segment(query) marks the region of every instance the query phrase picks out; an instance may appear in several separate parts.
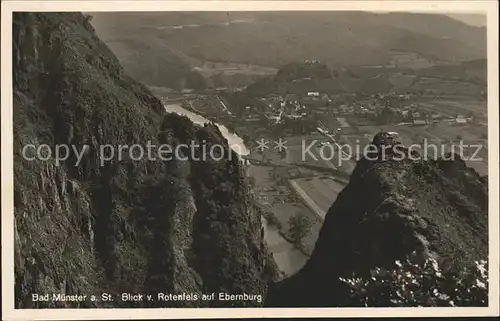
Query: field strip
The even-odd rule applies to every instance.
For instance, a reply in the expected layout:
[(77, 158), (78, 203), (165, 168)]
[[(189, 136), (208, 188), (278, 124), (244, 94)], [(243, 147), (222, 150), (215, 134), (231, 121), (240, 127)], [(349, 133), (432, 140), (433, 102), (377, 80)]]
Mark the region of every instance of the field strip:
[(328, 179), (322, 181), (328, 186), (328, 188), (338, 194), (343, 190), (344, 186), (344, 185), (336, 181), (332, 178)]
[(299, 195), (314, 212), (323, 219), (324, 219), (326, 215), (326, 211), (322, 210), (310, 196), (300, 187), (296, 181), (292, 180), (290, 180), (290, 182), (292, 186)]
[(331, 160), (324, 158), (320, 155), (322, 155), (320, 151), (319, 152), (320, 148), (318, 146), (317, 149), (318, 154), (317, 154), (319, 159), (321, 159), (326, 166), (332, 169), (337, 170), (337, 168), (331, 161)]
[(338, 122), (342, 125), (339, 127), (350, 127), (349, 123), (347, 122), (345, 118), (339, 117), (337, 117)]
[(301, 181), (299, 184), (304, 191), (311, 197), (318, 207), (326, 211), (327, 211), (331, 204), (332, 203), (331, 194), (325, 192), (324, 187), (322, 187), (320, 180), (316, 178), (310, 181)]
[(439, 105), (449, 107), (453, 107), (464, 110), (476, 112), (483, 112), (483, 113), (487, 112), (487, 108), (486, 105), (482, 106), (483, 105), (476, 103), (478, 102), (466, 102), (446, 101), (435, 101), (432, 103)]
[(313, 184), (319, 195), (321, 195), (324, 200), (326, 201), (327, 205), (327, 207), (333, 203), (332, 194), (335, 193), (335, 190), (331, 188), (329, 184), (326, 181), (326, 179), (316, 178), (313, 182)]

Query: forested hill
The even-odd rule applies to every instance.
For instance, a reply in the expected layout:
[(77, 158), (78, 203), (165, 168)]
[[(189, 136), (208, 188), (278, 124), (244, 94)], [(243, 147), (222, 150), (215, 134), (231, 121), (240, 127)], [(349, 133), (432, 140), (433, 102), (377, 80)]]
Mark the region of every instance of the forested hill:
[(431, 62), (453, 62), (486, 58), (486, 28), (469, 25), (446, 16), (437, 14), (352, 12), (336, 11), (312, 11), (296, 12), (277, 11), (273, 12), (159, 12), (90, 13), (94, 16), (92, 23), (96, 26), (99, 36), (115, 50), (119, 58), (123, 60), (126, 69), (146, 68), (150, 64), (165, 68), (166, 56), (193, 66), (205, 61), (236, 62), (278, 67), (285, 64), (310, 59), (316, 59), (333, 66), (368, 65), (378, 65), (388, 63), (401, 53), (415, 54)]

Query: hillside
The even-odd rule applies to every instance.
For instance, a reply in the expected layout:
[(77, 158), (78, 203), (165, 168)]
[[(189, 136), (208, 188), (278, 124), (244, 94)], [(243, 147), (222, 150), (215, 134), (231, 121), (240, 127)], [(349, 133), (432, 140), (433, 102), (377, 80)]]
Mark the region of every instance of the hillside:
[[(399, 154), (391, 154), (392, 147), (400, 144), (396, 139), (385, 133), (378, 133), (372, 141), (379, 151), (369, 155), (372, 160), (364, 158), (359, 161), (348, 184), (328, 211), (312, 256), (303, 269), (291, 278), (279, 284), (269, 297), (269, 305), (286, 306), (358, 306), (363, 304), (351, 297), (348, 287), (338, 279), (356, 273), (370, 276), (370, 270), (379, 267), (394, 267), (395, 260), (402, 260), (414, 251), (423, 257), (433, 257), (442, 265), (454, 270), (472, 266), (477, 261), (488, 257), (487, 180), (465, 164), (462, 160), (412, 161), (408, 159), (402, 161), (393, 159)], [(382, 158), (382, 146), (387, 146), (386, 160)], [(380, 306), (391, 306), (392, 302), (382, 302)], [(404, 148), (398, 150), (408, 152)]]
[(109, 47), (120, 59), (121, 64), (125, 67), (127, 73), (135, 78), (140, 80), (149, 85), (167, 87), (179, 90), (188, 89), (204, 89), (206, 86), (206, 82), (202, 75), (197, 71), (193, 69), (189, 61), (185, 61), (182, 54), (174, 51), (166, 45), (159, 39), (147, 37), (132, 37), (123, 39), (115, 39), (105, 42)]
[(438, 65), (418, 70), (416, 74), (422, 77), (428, 77), (446, 79), (450, 80), (465, 81), (486, 85), (487, 81), (487, 63), (486, 59), (474, 59), (476, 60), (464, 61), (459, 63)]
[[(261, 305), (256, 301), (169, 301), (152, 303), (100, 302), (32, 302), (31, 293), (93, 294), (148, 293), (189, 293), (194, 294), (218, 292), (264, 294), (275, 270), (262, 239), (260, 218), (247, 193), (248, 188), (236, 156), (218, 161), (196, 161), (184, 150), (189, 161), (177, 160), (161, 161), (153, 151), (153, 159), (137, 158), (137, 153), (122, 159), (100, 157), (100, 147), (139, 144), (145, 147), (148, 141), (153, 145), (168, 144), (173, 147), (192, 141), (223, 145), (228, 156), (231, 150), (215, 126), (197, 127), (186, 118), (166, 113), (160, 102), (145, 87), (128, 76), (107, 46), (98, 39), (85, 16), (77, 13), (15, 13), (14, 18), (13, 64), (14, 68), (14, 130), (15, 302), (17, 308), (95, 306), (228, 306)], [(59, 165), (52, 157), (49, 161), (24, 159), (22, 151), (29, 144), (46, 144), (54, 149), (57, 144), (70, 144), (80, 152), (86, 144), (89, 148), (79, 161), (74, 153)], [(35, 149), (28, 149), (27, 157), (34, 156)]]
[[(160, 102), (146, 87), (129, 76), (112, 52), (97, 36), (87, 16), (77, 13), (15, 13), (13, 22), (14, 210), (15, 308), (78, 307), (321, 306), (359, 306), (338, 278), (353, 272), (365, 273), (374, 266), (389, 265), (413, 251), (436, 258), (442, 266), (466, 267), (487, 256), (487, 180), (460, 161), (360, 160), (346, 186), (329, 210), (311, 258), (299, 273), (276, 284), (277, 269), (264, 241), (260, 215), (237, 157), (215, 125), (196, 126), (187, 118), (167, 113)], [(72, 295), (138, 293), (207, 294), (219, 292), (261, 294), (265, 301), (173, 300), (149, 302), (33, 302), (31, 294), (58, 293)], [(135, 153), (121, 158), (101, 153), (103, 147), (168, 145), (173, 148), (189, 143), (221, 145), (226, 158), (215, 162), (198, 150), (192, 155), (186, 147), (180, 153), (188, 159), (161, 160), (156, 152), (141, 158)], [(43, 151), (65, 143), (75, 149), (65, 161), (34, 159), (35, 148), (24, 149), (31, 144)], [(385, 133), (379, 133), (372, 142), (379, 147), (401, 145)], [(329, 79), (324, 65), (311, 69), (319, 80)], [(289, 71), (301, 77), (308, 75), (309, 69), (291, 65)], [(343, 76), (330, 74), (333, 80)]]
[(280, 68), (275, 76), (270, 76), (257, 81), (246, 88), (246, 92), (253, 96), (264, 96), (274, 94), (282, 94), (293, 93), (304, 95), (308, 92), (315, 91), (324, 92), (333, 94), (342, 92), (345, 93), (371, 93), (388, 92), (394, 86), (390, 81), (390, 73), (373, 76), (363, 72), (355, 73), (350, 69), (333, 69), (321, 63), (290, 63)]
[[(432, 14), (398, 13), (381, 14), (365, 12), (211, 12), (204, 13), (194, 12), (159, 12), (153, 13), (94, 13), (93, 23), (102, 39), (111, 45), (121, 60), (128, 61), (126, 57), (134, 54), (138, 55), (133, 63), (143, 66), (160, 64), (158, 52), (175, 55), (185, 63), (195, 67), (206, 61), (244, 63), (276, 67), (292, 62), (317, 59), (331, 66), (378, 65), (388, 63), (402, 52), (416, 54), (418, 59), (424, 59), (430, 63), (449, 62), (486, 58), (486, 28), (474, 27), (443, 15)], [(150, 47), (146, 49), (131, 47), (139, 39), (146, 40)], [(130, 68), (126, 62), (125, 69)]]
[(404, 93), (410, 92), (415, 93), (421, 93), (426, 92), (435, 94), (458, 95), (482, 97), (486, 91), (487, 80), (486, 75), (486, 59), (479, 59), (459, 63), (439, 64), (421, 69), (397, 68), (376, 68), (361, 66), (352, 66), (348, 68), (331, 68), (321, 63), (312, 64), (308, 63), (292, 63), (282, 66), (275, 76), (270, 76), (257, 80), (246, 88), (247, 93), (254, 96), (264, 96), (274, 94), (281, 94), (294, 93), (303, 95), (311, 91), (316, 91), (334, 94), (339, 93), (381, 93), (390, 91)]

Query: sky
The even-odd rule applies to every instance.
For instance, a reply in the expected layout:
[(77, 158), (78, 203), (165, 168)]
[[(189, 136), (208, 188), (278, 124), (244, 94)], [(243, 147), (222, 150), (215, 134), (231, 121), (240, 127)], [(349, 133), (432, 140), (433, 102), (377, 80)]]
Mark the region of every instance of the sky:
[[(436, 13), (428, 12), (419, 12), (417, 13), (436, 14), (445, 15), (454, 19), (465, 23), (469, 25), (480, 27), (487, 26), (487, 18), (486, 14), (470, 13), (471, 14), (463, 13), (458, 13), (434, 12)], [(392, 11), (373, 11), (371, 12), (382, 13), (389, 13)]]
[(445, 14), (448, 16), (461, 21), (470, 25), (482, 27), (487, 25), (486, 19), (486, 15), (476, 14)]

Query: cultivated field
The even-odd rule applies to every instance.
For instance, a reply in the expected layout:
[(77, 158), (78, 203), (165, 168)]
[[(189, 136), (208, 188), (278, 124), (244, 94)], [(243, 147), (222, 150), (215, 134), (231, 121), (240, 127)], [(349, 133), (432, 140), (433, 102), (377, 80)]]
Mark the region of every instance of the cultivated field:
[(468, 115), (470, 113), (474, 113), (475, 116), (485, 118), (487, 117), (487, 101), (472, 100), (468, 100), (462, 99), (460, 101), (442, 100), (428, 100), (422, 101), (417, 103), (421, 108), (426, 110), (438, 112), (446, 116), (456, 116), (456, 114)]
[(263, 66), (246, 64), (234, 63), (227, 63), (207, 62), (202, 65), (194, 68), (196, 70), (202, 74), (206, 78), (208, 78), (217, 75), (233, 75), (240, 74), (254, 76), (269, 76), (277, 74), (277, 69), (272, 67)]
[[(432, 159), (436, 158), (436, 151), (439, 157), (443, 157), (448, 152), (453, 151), (458, 154), (460, 153), (459, 146), (461, 140), (463, 145), (468, 145), (463, 150), (462, 154), (465, 159), (468, 166), (475, 168), (481, 175), (487, 174), (488, 149), (486, 135), (486, 127), (477, 124), (455, 125), (444, 122), (434, 125), (416, 126), (406, 125), (363, 126), (359, 129), (365, 133), (375, 134), (380, 131), (393, 131), (399, 133), (399, 137), (402, 143), (407, 146), (414, 145), (414, 149), (422, 155)], [(474, 161), (471, 157), (474, 156)]]
[(301, 178), (289, 181), (298, 194), (315, 213), (323, 219), (325, 216), (328, 210), (335, 200), (340, 192), (344, 187), (344, 185), (334, 180), (333, 177), (324, 176), (322, 177), (317, 177)]
[(397, 88), (408, 88), (412, 86), (414, 84), (416, 77), (415, 75), (399, 74), (392, 74), (389, 78), (389, 80), (394, 87)]
[[(332, 162), (328, 160), (323, 159), (320, 154), (319, 147), (321, 146), (319, 142), (325, 142), (328, 140), (323, 136), (317, 135), (313, 135), (309, 136), (301, 136), (287, 137), (287, 151), (286, 162), (292, 164), (305, 164), (309, 165), (329, 168), (334, 169), (336, 168)], [(316, 141), (315, 145), (311, 148), (307, 149), (314, 141)], [(305, 151), (309, 150), (309, 152)]]
[(304, 254), (293, 245), (284, 239), (281, 235), (277, 227), (270, 225), (264, 220), (265, 234), (265, 238), (268, 248), (273, 253), (273, 257), (279, 268), (286, 276), (290, 276), (294, 274), (298, 271), (305, 265), (307, 258)]
[(422, 91), (426, 91), (433, 92), (438, 94), (451, 95), (464, 95), (468, 96), (477, 97), (484, 89), (484, 85), (465, 81), (451, 80), (432, 77), (422, 77), (413, 84), (410, 90), (415, 92)]
[(393, 56), (390, 62), (391, 66), (397, 66), (403, 68), (411, 68), (413, 69), (426, 68), (431, 66), (435, 63), (423, 57), (416, 53), (412, 53), (392, 51)]
[[(314, 135), (302, 136), (287, 137), (287, 154), (286, 163), (302, 164), (326, 168), (327, 169), (339, 170), (348, 174), (352, 173), (355, 166), (355, 161), (347, 159), (346, 155), (342, 156), (338, 148), (330, 144), (332, 140), (320, 134), (312, 134)], [(314, 140), (317, 143), (312, 147), (307, 149)]]
[[(275, 181), (273, 173), (275, 169), (271, 166), (258, 166), (252, 165), (247, 167), (247, 176), (253, 177), (254, 181), (253, 191), (256, 199), (259, 204), (264, 210), (272, 213), (279, 222), (281, 226), (281, 232), (277, 225), (270, 224), (264, 217), (263, 221), (265, 240), (280, 270), (289, 276), (297, 272), (306, 262), (307, 256), (284, 238), (282, 234), (288, 230), (288, 222), (289, 218), (297, 213), (306, 215), (314, 219), (314, 215), (304, 204), (287, 202), (287, 196), (292, 193), (287, 186), (282, 186)], [(314, 247), (321, 225), (313, 220), (314, 224), (312, 233), (303, 242), (311, 249)]]

